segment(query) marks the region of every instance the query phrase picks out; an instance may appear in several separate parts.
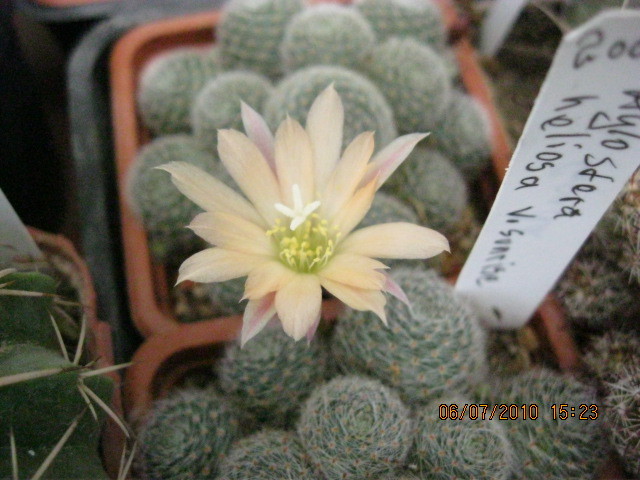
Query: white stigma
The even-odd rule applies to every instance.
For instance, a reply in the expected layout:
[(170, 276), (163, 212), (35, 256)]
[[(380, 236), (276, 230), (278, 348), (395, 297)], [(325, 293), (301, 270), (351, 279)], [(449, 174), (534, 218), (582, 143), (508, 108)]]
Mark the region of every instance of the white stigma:
[(292, 187), (293, 201), (293, 209), (277, 202), (274, 206), (277, 211), (292, 219), (289, 228), (293, 231), (295, 230), (306, 221), (307, 217), (317, 209), (321, 205), (321, 201), (314, 201), (304, 206), (300, 188), (298, 184), (294, 184)]

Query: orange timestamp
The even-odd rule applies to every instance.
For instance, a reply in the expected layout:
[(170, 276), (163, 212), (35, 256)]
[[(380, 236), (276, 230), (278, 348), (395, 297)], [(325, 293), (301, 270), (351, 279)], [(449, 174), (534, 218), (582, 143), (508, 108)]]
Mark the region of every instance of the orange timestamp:
[(576, 406), (565, 404), (551, 404), (552, 418), (555, 420), (577, 419), (582, 420), (597, 420), (599, 413), (598, 405), (594, 404), (580, 404)]
[[(535, 420), (539, 418), (540, 408), (536, 403), (526, 404), (452, 404), (439, 404), (439, 419), (444, 420), (462, 420), (466, 419), (473, 420)], [(571, 406), (567, 404), (550, 404), (551, 419), (556, 420), (578, 419), (583, 420), (596, 420), (599, 414), (598, 405), (594, 404), (581, 404), (577, 406)]]

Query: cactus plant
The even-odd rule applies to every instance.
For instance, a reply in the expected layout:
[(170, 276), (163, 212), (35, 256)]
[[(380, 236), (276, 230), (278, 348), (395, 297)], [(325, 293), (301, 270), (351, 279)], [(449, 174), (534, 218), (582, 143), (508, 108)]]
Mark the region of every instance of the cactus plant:
[(423, 224), (442, 232), (447, 233), (455, 232), (461, 222), (468, 203), (468, 192), (465, 180), (455, 165), (448, 160), (435, 150), (417, 147), (400, 167), (388, 180), (385, 187), (412, 205), (419, 213)]
[(590, 373), (595, 374), (596, 379), (603, 384), (614, 382), (619, 379), (621, 375), (629, 365), (640, 365), (640, 339), (635, 332), (628, 332), (617, 330), (610, 330), (602, 334), (593, 338), (586, 350), (583, 359), (588, 368)]
[(224, 460), (220, 468), (221, 474), (217, 480), (278, 480), (282, 479), (311, 480), (316, 479), (306, 461), (306, 455), (295, 433), (275, 430), (263, 430), (239, 441), (233, 446)]
[(316, 385), (322, 381), (325, 363), (324, 352), (317, 341), (307, 345), (303, 342), (296, 342), (290, 338), (279, 328), (266, 328), (260, 336), (251, 340), (250, 347), (242, 349), (239, 343), (229, 345), (217, 367), (218, 371), (219, 386), (239, 408), (253, 416), (258, 422), (262, 422), (274, 427), (285, 427), (291, 424), (297, 414), (301, 403)]
[(620, 216), (620, 222), (619, 226), (623, 240), (623, 248), (621, 257), (619, 263), (625, 270), (629, 272), (631, 278), (637, 286), (640, 284), (640, 170), (638, 170), (626, 184), (619, 196), (619, 200), (616, 206)]
[(411, 444), (411, 422), (408, 410), (394, 391), (374, 380), (352, 376), (336, 378), (317, 388), (305, 403), (297, 427), (298, 434), (304, 447), (316, 469), (328, 480), (348, 478), (353, 480), (364, 479), (392, 471), (403, 464)]
[(209, 51), (189, 48), (175, 50), (155, 59), (146, 66), (141, 75), (138, 90), (137, 104), (143, 124), (155, 135), (161, 135), (190, 132), (190, 113), (193, 100), (205, 83), (222, 71), (222, 65), (218, 57)]
[(281, 68), (279, 56), (279, 46), (282, 40), (286, 26), (292, 17), (303, 9), (303, 0), (232, 0), (225, 5), (222, 17), (218, 25), (216, 33), (220, 48), (222, 62), (227, 69), (248, 69), (264, 75), (272, 79), (277, 78), (281, 73)]
[(206, 284), (207, 293), (217, 314), (225, 316), (228, 315), (239, 315), (244, 311), (245, 305), (239, 301), (244, 296), (245, 278), (239, 278), (223, 282)]
[(371, 24), (379, 41), (383, 41), (390, 37), (412, 37), (435, 48), (439, 49), (444, 46), (446, 39), (446, 32), (441, 13), (438, 6), (431, 0), (357, 0), (354, 5)]
[(452, 90), (449, 72), (442, 57), (430, 47), (410, 38), (397, 38), (393, 37), (376, 46), (362, 68), (384, 94), (393, 110), (399, 133), (426, 132), (433, 130), (441, 120), (450, 101)]
[(274, 129), (288, 115), (301, 122), (305, 120), (312, 103), (320, 92), (332, 83), (340, 96), (344, 107), (344, 117), (343, 146), (348, 145), (355, 136), (365, 131), (375, 131), (375, 142), (378, 147), (385, 145), (396, 137), (396, 133), (392, 110), (380, 90), (362, 75), (343, 67), (335, 66), (311, 66), (299, 70), (285, 77), (276, 87), (274, 92), (265, 105), (265, 119)]
[(333, 334), (332, 349), (338, 363), (345, 372), (359, 372), (379, 379), (383, 382), (398, 389), (404, 400), (409, 403), (429, 401), (447, 390), (464, 387), (470, 379), (483, 374), (486, 369), (485, 346), (485, 332), (480, 326), (474, 313), (454, 294), (453, 288), (433, 271), (419, 266), (410, 268), (399, 268), (390, 274), (407, 294), (411, 307), (394, 298), (389, 298), (386, 309), (388, 326), (384, 325), (369, 312), (347, 310), (339, 319)]
[(280, 55), (284, 71), (289, 72), (311, 65), (339, 65), (350, 68), (356, 68), (370, 52), (375, 42), (375, 36), (371, 27), (358, 11), (344, 6), (328, 4), (319, 4), (307, 8), (293, 17), (286, 28), (284, 37), (280, 47)]
[(232, 71), (222, 73), (206, 84), (196, 96), (192, 107), (191, 116), (192, 127), (194, 135), (206, 149), (217, 152), (217, 131), (221, 128), (232, 128), (238, 130), (242, 130), (241, 101), (261, 112), (264, 103), (271, 92), (272, 86), (269, 80), (265, 77), (256, 73), (243, 71)]
[(436, 480), (448, 480), (454, 478), (460, 478), (482, 480), (508, 480), (515, 469), (517, 462), (503, 427), (499, 421), (479, 418), (472, 419), (467, 416), (460, 418), (443, 420), (440, 416), (441, 405), (456, 405), (461, 413), (465, 405), (473, 404), (471, 400), (459, 394), (450, 394), (434, 401), (418, 410), (415, 429), (414, 444), (408, 458), (409, 464), (415, 464), (419, 472), (428, 478)]
[(233, 410), (224, 399), (211, 390), (184, 389), (175, 391), (168, 397), (155, 402), (149, 416), (139, 430), (139, 449), (137, 457), (137, 467), (144, 478), (170, 480), (200, 478), (215, 478), (220, 461), (238, 434), (238, 421)]

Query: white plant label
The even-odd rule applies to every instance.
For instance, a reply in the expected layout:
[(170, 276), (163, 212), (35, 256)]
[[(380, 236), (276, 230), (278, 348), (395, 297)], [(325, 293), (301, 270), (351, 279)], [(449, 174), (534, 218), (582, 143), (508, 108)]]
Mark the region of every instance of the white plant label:
[(4, 194), (0, 189), (0, 269), (7, 265), (11, 264), (14, 259), (19, 256), (23, 256), (33, 258), (42, 258), (43, 256), (41, 252)]
[(477, 307), (484, 321), (492, 327), (517, 328), (526, 322), (553, 286), (592, 230), (640, 163), (640, 11), (628, 10), (608, 10), (567, 35), (559, 47), (512, 158), (507, 172), (483, 229), (457, 281), (456, 290)]
[(480, 51), (483, 55), (490, 56), (495, 55), (502, 45), (518, 18), (521, 12), (530, 0), (495, 0), (481, 26), (480, 35)]

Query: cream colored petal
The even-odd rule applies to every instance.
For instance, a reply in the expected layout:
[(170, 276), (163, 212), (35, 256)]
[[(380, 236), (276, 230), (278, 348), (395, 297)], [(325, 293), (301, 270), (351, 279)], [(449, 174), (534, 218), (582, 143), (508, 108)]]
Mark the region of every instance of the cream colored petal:
[(444, 251), (449, 251), (449, 245), (447, 239), (437, 231), (425, 227), (403, 222), (374, 225), (355, 231), (339, 245), (339, 251), (344, 253), (348, 252), (376, 258), (390, 258), (423, 259), (432, 257)]
[(323, 190), (339, 158), (342, 146), (344, 115), (343, 107), (340, 97), (331, 83), (316, 99), (309, 110), (306, 123), (306, 128), (312, 144), (315, 162), (316, 187), (319, 192)]
[(243, 102), (241, 104), (241, 114), (244, 128), (247, 135), (260, 151), (271, 168), (275, 173), (274, 142), (274, 136), (261, 115), (248, 105)]
[(338, 282), (363, 289), (372, 289), (381, 290), (385, 285), (386, 279), (386, 275), (379, 270), (387, 268), (384, 264), (372, 258), (348, 253), (338, 254), (331, 258), (329, 262), (318, 274), (321, 280), (326, 279)]
[(185, 162), (171, 162), (156, 168), (170, 172), (173, 182), (180, 191), (192, 201), (206, 211), (222, 211), (234, 214), (260, 225), (265, 224), (264, 220), (252, 205), (242, 196), (222, 182), (197, 167)]
[(385, 274), (386, 278), (386, 282), (383, 291), (390, 294), (402, 302), (410, 308), (411, 308), (411, 303), (408, 297), (400, 285), (393, 280), (389, 274)]
[(287, 284), (280, 289), (276, 294), (275, 303), (278, 316), (286, 333), (297, 341), (306, 335), (316, 320), (321, 308), (321, 303), (322, 297), (320, 284), (317, 276), (309, 274), (298, 274)]
[(296, 274), (291, 270), (276, 260), (272, 260), (257, 267), (249, 273), (245, 287), (244, 297), (253, 300), (264, 296), (271, 292), (277, 291), (285, 285), (289, 283)]
[(350, 232), (359, 224), (369, 210), (373, 201), (377, 186), (377, 179), (374, 178), (369, 184), (364, 187), (359, 189), (354, 195), (335, 215), (330, 221), (338, 227), (342, 239), (345, 239)]
[(265, 261), (265, 257), (256, 256), (218, 248), (209, 248), (193, 255), (183, 262), (179, 269), (179, 273), (177, 283), (187, 280), (206, 283), (215, 282), (220, 282), (240, 277), (245, 276), (254, 268)]
[(275, 305), (275, 294), (270, 294), (258, 299), (249, 301), (245, 309), (243, 317), (243, 322), (241, 334), (241, 349), (251, 339), (263, 329), (276, 314)]
[(223, 163), (235, 181), (265, 220), (268, 225), (272, 224), (279, 215), (274, 208), (274, 204), (282, 201), (276, 176), (258, 148), (243, 133), (233, 130), (227, 129), (218, 131), (218, 152)]
[(205, 240), (214, 245), (225, 249), (249, 254), (270, 256), (275, 254), (275, 248), (271, 239), (267, 236), (265, 229), (253, 223), (231, 214), (216, 212), (204, 212), (196, 216), (188, 227)]
[(367, 168), (367, 164), (374, 150), (374, 136), (373, 132), (364, 132), (357, 136), (346, 149), (341, 159), (334, 170), (323, 192), (322, 196), (324, 207), (324, 211), (327, 217), (333, 217), (338, 210), (352, 197), (362, 178)]
[(321, 283), (326, 290), (348, 306), (356, 310), (365, 311), (371, 311), (375, 314), (387, 325), (385, 310), (386, 299), (384, 295), (380, 290), (370, 289), (363, 289), (355, 287), (338, 282), (322, 278)]
[(298, 122), (287, 116), (276, 132), (275, 145), (275, 155), (276, 169), (282, 197), (285, 205), (289, 206), (293, 205), (293, 185), (297, 184), (300, 189), (303, 201), (305, 205), (315, 200), (313, 153), (311, 142), (307, 133)]

